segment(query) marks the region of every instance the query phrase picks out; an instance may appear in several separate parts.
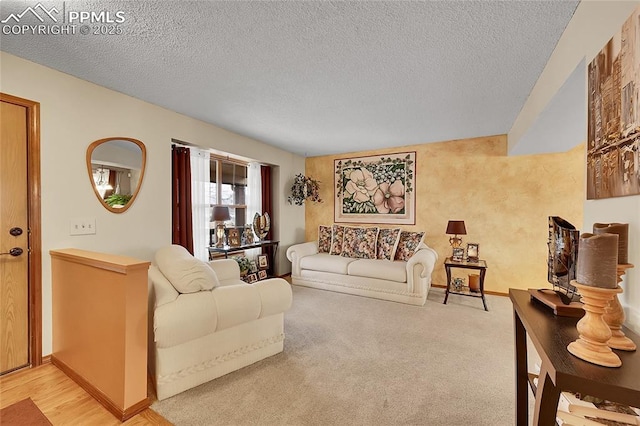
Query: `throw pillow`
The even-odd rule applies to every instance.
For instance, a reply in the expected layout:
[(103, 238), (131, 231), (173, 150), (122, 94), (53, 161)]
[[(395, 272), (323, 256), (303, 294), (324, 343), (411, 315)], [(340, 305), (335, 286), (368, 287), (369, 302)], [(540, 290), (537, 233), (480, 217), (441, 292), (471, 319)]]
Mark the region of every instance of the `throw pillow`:
[(341, 256), (346, 257), (354, 258), (375, 259), (376, 257), (376, 244), (378, 231), (377, 227), (368, 228), (344, 227), (344, 236)]
[(332, 238), (332, 227), (320, 225), (318, 231), (318, 253), (329, 253), (331, 248)]
[(394, 229), (380, 229), (378, 234), (377, 245), (377, 259), (392, 260), (394, 259), (395, 254), (398, 244), (401, 232), (401, 228), (396, 228)]
[(330, 254), (335, 255), (341, 255), (344, 233), (344, 226), (337, 225), (333, 225), (332, 230), (332, 240), (331, 245)]
[(192, 256), (184, 247), (177, 245), (172, 245), (158, 250), (155, 255), (155, 262), (162, 273), (179, 293), (193, 293), (204, 290), (210, 290), (219, 285), (219, 280), (214, 270), (206, 263)]
[(400, 238), (395, 255), (395, 260), (408, 261), (413, 255), (424, 238), (425, 232), (413, 232), (401, 231)]

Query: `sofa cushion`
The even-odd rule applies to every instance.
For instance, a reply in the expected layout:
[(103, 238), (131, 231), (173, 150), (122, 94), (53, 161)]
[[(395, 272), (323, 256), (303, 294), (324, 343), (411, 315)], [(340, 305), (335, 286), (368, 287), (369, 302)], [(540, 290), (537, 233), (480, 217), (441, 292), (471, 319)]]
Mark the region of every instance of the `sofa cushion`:
[(378, 232), (378, 228), (376, 227), (363, 228), (359, 227), (345, 227), (343, 241), (341, 256), (353, 258), (376, 259), (376, 244)]
[(393, 262), (384, 261), (377, 259), (358, 259), (348, 265), (348, 275), (353, 276), (358, 276), (370, 278), (374, 278), (392, 281), (403, 283), (407, 281), (406, 270), (406, 262), (397, 261)]
[(205, 263), (193, 257), (184, 247), (176, 245), (172, 245), (158, 250), (155, 255), (155, 262), (162, 273), (179, 293), (192, 293), (204, 290), (210, 290), (219, 285), (217, 276), (211, 267)]
[(320, 225), (318, 229), (318, 253), (329, 253), (331, 248), (332, 236), (332, 227), (328, 226)]
[(332, 240), (331, 245), (330, 254), (335, 255), (341, 255), (344, 233), (344, 226), (334, 224), (332, 228)]
[(413, 255), (419, 246), (422, 242), (424, 238), (425, 232), (414, 232), (402, 231), (400, 236), (400, 240), (397, 247), (395, 256), (395, 260), (408, 261)]
[(323, 253), (314, 255), (306, 256), (299, 260), (301, 269), (305, 269), (326, 272), (330, 272), (340, 274), (347, 274), (347, 268), (349, 264), (355, 260), (355, 259), (339, 256), (335, 256)]
[(401, 230), (400, 228), (390, 229), (384, 229), (382, 228), (379, 230), (376, 248), (377, 259), (388, 260), (392, 260), (394, 259), (400, 236)]

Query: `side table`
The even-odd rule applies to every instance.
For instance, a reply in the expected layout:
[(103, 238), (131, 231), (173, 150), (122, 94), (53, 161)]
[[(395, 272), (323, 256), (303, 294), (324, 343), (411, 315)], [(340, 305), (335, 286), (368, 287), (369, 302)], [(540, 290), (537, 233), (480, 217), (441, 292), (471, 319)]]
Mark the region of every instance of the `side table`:
[[(488, 266), (484, 260), (478, 260), (477, 262), (473, 262), (465, 260), (461, 261), (453, 261), (451, 257), (447, 257), (444, 262), (447, 279), (447, 285), (445, 297), (443, 304), (446, 304), (450, 293), (453, 294), (474, 297), (478, 297), (482, 299), (484, 310), (488, 312), (484, 291), (484, 280)], [(452, 285), (451, 268), (458, 268), (476, 270), (480, 270), (479, 283), (479, 293), (474, 293), (469, 290), (459, 291), (452, 290), (451, 285)]]

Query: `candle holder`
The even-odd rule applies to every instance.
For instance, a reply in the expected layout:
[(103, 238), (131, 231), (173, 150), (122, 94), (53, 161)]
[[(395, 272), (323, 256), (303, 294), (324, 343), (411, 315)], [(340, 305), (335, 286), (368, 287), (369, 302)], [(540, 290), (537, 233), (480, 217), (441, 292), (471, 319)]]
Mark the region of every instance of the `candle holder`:
[[(636, 351), (636, 345), (632, 340), (625, 336), (621, 329), (621, 327), (625, 320), (625, 315), (624, 310), (620, 302), (617, 293), (611, 301), (605, 311), (603, 318), (606, 323), (609, 327), (612, 333), (612, 337), (608, 340), (607, 344), (610, 348), (628, 351)], [(634, 264), (617, 264), (618, 284), (622, 281), (627, 269), (633, 268)]]
[(621, 287), (611, 288), (603, 288), (583, 285), (574, 280), (570, 283), (578, 288), (586, 315), (577, 323), (578, 339), (567, 346), (568, 351), (575, 356), (591, 363), (607, 367), (618, 367), (622, 365), (620, 358), (611, 349), (607, 344), (612, 335), (611, 330), (603, 318), (605, 309), (616, 294), (622, 292)]

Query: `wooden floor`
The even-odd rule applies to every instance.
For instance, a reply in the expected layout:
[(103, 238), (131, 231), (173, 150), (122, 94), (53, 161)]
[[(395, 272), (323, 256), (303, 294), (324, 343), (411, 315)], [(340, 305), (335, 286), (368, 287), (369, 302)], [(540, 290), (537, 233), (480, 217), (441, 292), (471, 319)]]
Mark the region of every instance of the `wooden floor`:
[(122, 423), (78, 385), (52, 364), (48, 363), (38, 367), (21, 371), (0, 377), (0, 409), (19, 401), (30, 397), (53, 425), (98, 425), (102, 426), (115, 425), (172, 425), (153, 410), (148, 409), (128, 420)]

